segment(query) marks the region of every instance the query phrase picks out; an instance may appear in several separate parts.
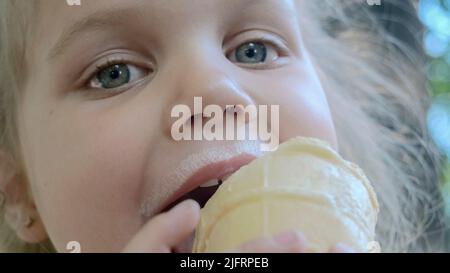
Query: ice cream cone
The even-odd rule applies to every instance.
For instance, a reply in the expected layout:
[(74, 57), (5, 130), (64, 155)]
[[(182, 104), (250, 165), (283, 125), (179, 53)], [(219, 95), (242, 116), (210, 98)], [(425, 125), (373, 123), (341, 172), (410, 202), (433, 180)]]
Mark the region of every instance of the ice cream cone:
[(297, 137), (280, 145), (276, 151), (255, 160), (230, 176), (210, 199), (202, 210), (200, 223), (197, 227), (193, 250), (195, 252), (219, 252), (231, 250), (248, 241), (264, 236), (269, 236), (288, 230), (299, 230), (306, 236), (308, 252), (326, 252), (337, 243), (343, 243), (357, 251), (366, 252), (368, 244), (374, 240), (378, 209), (376, 196), (367, 178), (359, 167), (345, 160), (326, 143), (316, 139)]

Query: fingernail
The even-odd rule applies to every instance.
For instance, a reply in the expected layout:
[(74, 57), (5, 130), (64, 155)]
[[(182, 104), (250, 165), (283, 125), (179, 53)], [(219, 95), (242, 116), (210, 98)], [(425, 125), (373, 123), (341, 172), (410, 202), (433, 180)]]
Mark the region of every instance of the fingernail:
[(297, 232), (293, 231), (287, 231), (289, 232), (285, 232), (275, 235), (273, 238), (278, 244), (287, 245), (298, 243), (301, 239), (301, 235)]
[(199, 205), (195, 200), (189, 199), (187, 200), (185, 200), (175, 206), (172, 210), (172, 211), (176, 211), (189, 209), (191, 208), (200, 209)]

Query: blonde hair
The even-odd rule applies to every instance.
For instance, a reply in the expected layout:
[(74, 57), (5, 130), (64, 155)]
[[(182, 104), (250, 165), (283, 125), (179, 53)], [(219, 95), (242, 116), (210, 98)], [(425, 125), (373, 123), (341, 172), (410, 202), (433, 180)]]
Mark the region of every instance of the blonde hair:
[[(421, 54), (384, 29), (380, 20), (375, 17), (367, 1), (359, 0), (341, 1), (339, 6), (332, 0), (321, 1), (311, 1), (306, 20), (311, 20), (304, 29), (306, 46), (317, 64), (335, 122), (341, 154), (362, 167), (372, 182), (377, 193), (380, 203), (380, 213), (377, 229), (377, 235), (383, 250), (391, 252), (422, 251), (445, 251), (446, 229), (443, 216), (443, 203), (438, 181), (441, 162), (439, 155), (427, 131), (426, 113), (432, 98), (425, 85), (424, 58)], [(421, 38), (420, 28), (410, 22), (401, 22), (412, 35), (413, 41)], [(405, 4), (415, 5), (415, 1), (404, 1), (384, 0), (383, 5), (389, 5), (400, 10), (405, 9)], [(394, 22), (403, 18), (388, 18)], [(416, 18), (414, 14), (406, 14), (411, 18)]]
[[(320, 75), (322, 83), (327, 95), (337, 131), (341, 154), (364, 169), (378, 194), (381, 210), (377, 231), (378, 238), (384, 251), (443, 251), (442, 199), (438, 188), (439, 157), (428, 134), (425, 119), (430, 97), (425, 88), (422, 69), (423, 61), (418, 54), (383, 29), (370, 11), (366, 1), (358, 0), (340, 1), (323, 0), (319, 1), (304, 1), (306, 9), (300, 11), (304, 25), (303, 33), (306, 46)], [(30, 22), (35, 14), (37, 1), (21, 0), (0, 0), (0, 7), (0, 121), (0, 149), (20, 166), (22, 161), (16, 125), (16, 107), (22, 85), (26, 79), (26, 59), (27, 39), (31, 38)], [(50, 248), (51, 242), (32, 248), (28, 245), (22, 245), (8, 228), (2, 224), (0, 231), (0, 248), (4, 247), (6, 251), (40, 251)]]
[[(19, 138), (16, 118), (17, 104), (20, 99), (21, 91), (26, 81), (27, 73), (26, 51), (28, 42), (32, 35), (32, 28), (38, 5), (38, 0), (33, 0), (29, 1), (25, 0), (0, 0), (0, 7), (0, 117), (0, 153), (1, 157), (0, 170), (1, 180), (6, 180), (10, 179), (14, 176), (24, 176), (23, 159), (20, 151)], [(0, 252), (54, 252), (54, 248), (49, 240), (40, 244), (28, 244), (20, 240), (6, 222), (4, 218), (4, 207), (0, 207)], [(3, 199), (1, 206), (6, 202)]]

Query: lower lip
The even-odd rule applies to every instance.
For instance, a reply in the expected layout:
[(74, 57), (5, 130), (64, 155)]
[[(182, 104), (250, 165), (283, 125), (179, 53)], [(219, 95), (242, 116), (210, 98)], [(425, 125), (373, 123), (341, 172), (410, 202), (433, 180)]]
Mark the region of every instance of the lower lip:
[(235, 172), (243, 166), (248, 164), (256, 158), (254, 155), (246, 154), (242, 154), (223, 161), (217, 162), (205, 166), (196, 171), (163, 205), (159, 211), (160, 211), (180, 198), (185, 194), (193, 190), (198, 187), (203, 183), (213, 178), (220, 178), (226, 176)]

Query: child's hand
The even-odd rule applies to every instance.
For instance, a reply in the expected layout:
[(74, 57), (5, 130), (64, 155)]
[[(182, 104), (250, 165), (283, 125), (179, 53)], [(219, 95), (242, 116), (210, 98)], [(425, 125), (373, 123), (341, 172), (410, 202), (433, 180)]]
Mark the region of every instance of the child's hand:
[[(190, 200), (182, 202), (167, 212), (159, 214), (150, 220), (133, 238), (122, 252), (147, 252), (170, 253), (177, 249), (181, 249), (182, 247), (194, 232), (200, 216), (200, 208), (196, 201)], [(265, 237), (243, 244), (239, 247), (227, 252), (279, 253), (302, 253), (306, 252), (307, 246), (306, 240), (300, 232), (294, 231), (289, 231), (270, 237)], [(339, 244), (329, 251), (331, 252), (338, 253), (354, 252), (352, 250), (343, 245)]]
[(199, 220), (200, 214), (200, 208), (197, 202), (189, 199), (178, 204), (170, 210), (155, 216), (137, 233), (124, 249), (123, 252), (146, 252), (169, 253), (176, 249), (179, 249), (192, 234)]

